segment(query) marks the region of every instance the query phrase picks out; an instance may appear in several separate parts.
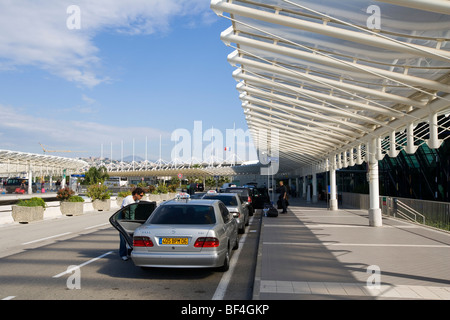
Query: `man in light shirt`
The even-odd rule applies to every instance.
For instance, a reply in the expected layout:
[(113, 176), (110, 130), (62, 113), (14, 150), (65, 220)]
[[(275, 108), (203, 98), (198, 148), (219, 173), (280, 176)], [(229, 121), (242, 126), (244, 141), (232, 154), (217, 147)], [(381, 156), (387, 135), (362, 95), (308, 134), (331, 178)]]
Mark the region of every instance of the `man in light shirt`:
[[(133, 190), (131, 195), (125, 197), (122, 203), (121, 208), (123, 208), (133, 203), (139, 202), (143, 197), (145, 194), (143, 189), (138, 187)], [(122, 235), (120, 233), (120, 240), (119, 255), (121, 256), (122, 260), (127, 261), (128, 259), (128, 251), (127, 247), (126, 242)]]

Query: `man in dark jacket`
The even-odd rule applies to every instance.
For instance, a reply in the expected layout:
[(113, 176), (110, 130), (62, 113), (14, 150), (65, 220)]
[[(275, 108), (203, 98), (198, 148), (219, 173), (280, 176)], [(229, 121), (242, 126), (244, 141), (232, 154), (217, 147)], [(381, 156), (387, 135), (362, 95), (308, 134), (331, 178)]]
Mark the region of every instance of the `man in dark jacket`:
[(281, 202), (282, 208), (282, 212), (280, 213), (287, 213), (287, 207), (286, 203), (287, 197), (287, 190), (282, 181), (279, 182), (280, 186), (279, 190), (280, 194), (279, 199)]

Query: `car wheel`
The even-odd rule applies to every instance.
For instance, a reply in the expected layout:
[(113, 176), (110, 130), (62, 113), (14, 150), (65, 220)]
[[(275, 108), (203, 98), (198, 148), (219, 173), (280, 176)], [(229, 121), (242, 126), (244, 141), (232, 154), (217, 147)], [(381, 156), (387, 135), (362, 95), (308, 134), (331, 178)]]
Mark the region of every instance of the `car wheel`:
[(225, 255), (224, 263), (221, 268), (220, 266), (220, 271), (225, 272), (229, 270), (230, 264), (230, 252), (228, 249)]
[(239, 238), (236, 234), (236, 238), (235, 243), (233, 247), (233, 250), (237, 250), (239, 247)]

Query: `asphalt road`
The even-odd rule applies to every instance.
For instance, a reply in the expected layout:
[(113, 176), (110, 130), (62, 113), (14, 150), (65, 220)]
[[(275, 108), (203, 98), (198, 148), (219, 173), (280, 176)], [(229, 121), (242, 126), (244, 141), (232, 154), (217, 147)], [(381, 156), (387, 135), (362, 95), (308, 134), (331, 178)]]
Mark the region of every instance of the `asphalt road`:
[(144, 269), (134, 266), (133, 261), (122, 261), (118, 255), (119, 238), (118, 232), (107, 222), (112, 212), (91, 212), (77, 217), (65, 217), (26, 224), (0, 225), (0, 300), (141, 300), (145, 299), (162, 300), (249, 300), (252, 296), (255, 267), (260, 228), (260, 212), (255, 213), (250, 224), (246, 229), (246, 233), (240, 236), (240, 249), (233, 251), (230, 270), (224, 273), (213, 269), (172, 269), (156, 268)]

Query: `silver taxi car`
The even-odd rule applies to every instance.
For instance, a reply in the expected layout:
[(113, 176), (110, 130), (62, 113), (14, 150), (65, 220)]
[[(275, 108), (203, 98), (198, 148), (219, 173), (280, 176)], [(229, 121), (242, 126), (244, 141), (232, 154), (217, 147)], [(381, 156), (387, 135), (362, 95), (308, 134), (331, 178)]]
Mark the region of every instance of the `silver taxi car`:
[[(124, 236), (128, 244), (132, 248), (131, 258), (136, 266), (145, 267), (172, 267), (189, 268), (216, 267), (224, 271), (228, 271), (232, 249), (237, 249), (239, 245), (237, 223), (233, 216), (222, 202), (218, 200), (205, 200), (195, 199), (191, 200), (187, 194), (181, 194), (174, 200), (163, 202), (160, 206), (153, 210), (147, 205), (146, 209), (141, 209), (141, 203), (133, 204), (118, 211), (110, 219), (111, 224)], [(144, 221), (136, 219), (137, 215), (129, 217), (125, 212), (131, 206), (137, 212), (147, 210), (148, 218)]]
[(238, 232), (242, 234), (245, 233), (245, 227), (249, 225), (249, 212), (247, 206), (245, 206), (238, 194), (234, 193), (218, 193), (214, 191), (208, 191), (203, 197), (203, 199), (210, 200), (216, 199), (222, 201), (233, 216), (236, 220), (238, 224)]

